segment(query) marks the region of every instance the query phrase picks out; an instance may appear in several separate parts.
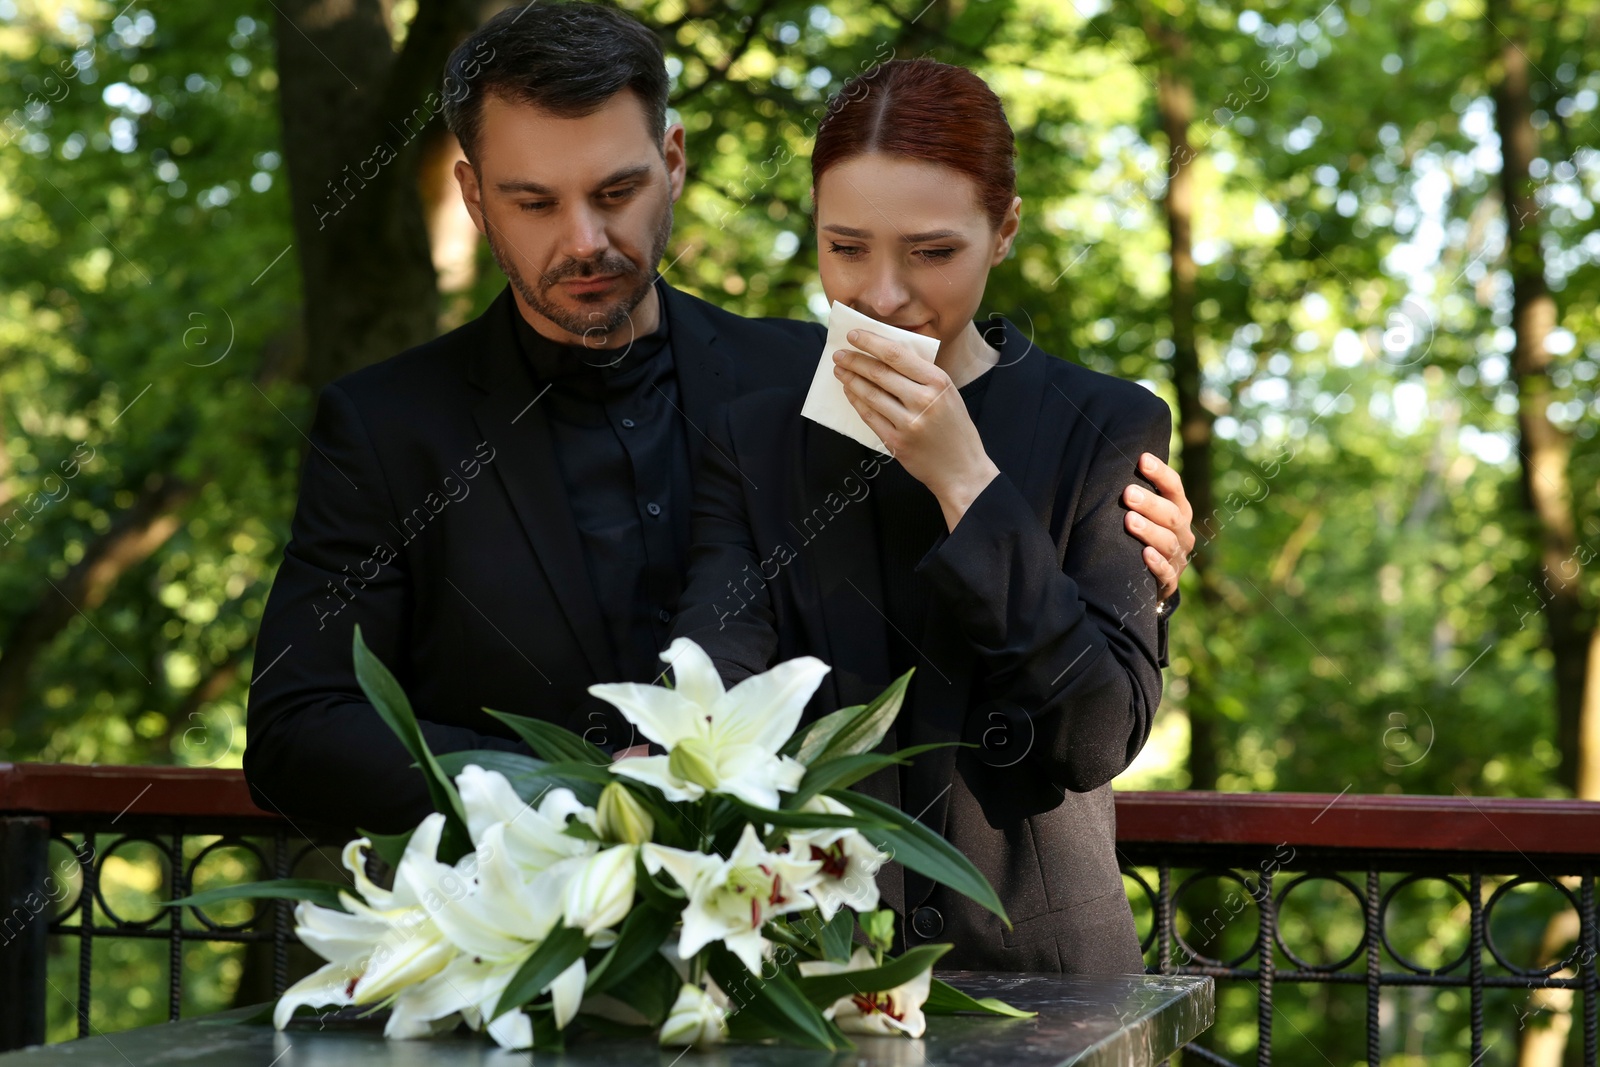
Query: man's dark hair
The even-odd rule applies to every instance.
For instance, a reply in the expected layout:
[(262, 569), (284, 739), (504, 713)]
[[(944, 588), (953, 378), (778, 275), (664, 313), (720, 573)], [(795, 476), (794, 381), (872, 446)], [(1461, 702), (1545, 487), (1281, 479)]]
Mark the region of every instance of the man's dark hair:
[(470, 163), (476, 163), (484, 97), (493, 93), (513, 103), (529, 104), (562, 117), (578, 118), (593, 113), (623, 89), (631, 89), (641, 101), (652, 136), (658, 140), (665, 129), (669, 84), (662, 48), (655, 34), (632, 17), (614, 8), (592, 3), (528, 4), (501, 11), (468, 37), (448, 58), (444, 84), (444, 118)]

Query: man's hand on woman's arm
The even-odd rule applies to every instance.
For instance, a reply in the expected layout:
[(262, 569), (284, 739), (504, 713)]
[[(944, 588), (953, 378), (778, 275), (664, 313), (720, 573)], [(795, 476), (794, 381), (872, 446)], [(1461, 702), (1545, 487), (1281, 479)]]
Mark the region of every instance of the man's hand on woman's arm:
[(1197, 542), (1192, 529), (1193, 511), (1177, 472), (1153, 454), (1145, 452), (1139, 458), (1139, 470), (1154, 486), (1160, 495), (1153, 494), (1141, 486), (1131, 485), (1124, 491), (1123, 500), (1130, 509), (1124, 520), (1127, 531), (1147, 546), (1143, 552), (1143, 561), (1159, 583), (1161, 601), (1170, 600), (1177, 591), (1181, 575)]

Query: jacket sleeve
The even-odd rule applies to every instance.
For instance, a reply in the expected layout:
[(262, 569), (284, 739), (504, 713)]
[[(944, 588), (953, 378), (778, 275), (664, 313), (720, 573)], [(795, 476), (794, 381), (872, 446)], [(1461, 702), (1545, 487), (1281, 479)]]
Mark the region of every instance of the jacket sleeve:
[[(355, 678), (352, 655), (354, 627), (359, 623), (364, 641), (405, 687), (411, 674), (408, 647), (414, 575), (403, 552), (384, 562), (370, 579), (354, 569), (393, 536), (391, 498), (378, 459), (353, 402), (336, 383), (320, 394), (291, 533), (260, 624), (247, 714), (248, 738), (242, 765), (256, 804), (294, 819), (391, 833), (412, 827), (432, 810), (421, 771), (365, 698)], [(423, 737), (435, 753), (481, 748), (529, 752), (521, 743), (427, 720), (427, 708), (417, 707)]]
[(670, 636), (691, 638), (708, 653), (727, 686), (767, 669), (778, 647), (775, 617), (768, 584), (760, 578), (761, 561), (756, 545), (745, 493), (748, 484), (739, 467), (731, 426), (733, 404), (728, 406), (713, 420), (696, 476), (689, 571)]
[(1141, 544), (1125, 531), (1122, 490), (1137, 478), (1136, 459), (1143, 450), (1165, 457), (1169, 447), (1170, 415), (1160, 401), (1102, 424), (1076, 512), (1063, 530), (1064, 554), (1015, 484), (1002, 472), (974, 501), (954, 530), (939, 540), (918, 566), (937, 598), (955, 614), (985, 669), (987, 689), (978, 691), (968, 725), (969, 741), (987, 739), (996, 713), (1024, 751), (1016, 757), (1040, 767), (1057, 787), (1083, 792), (1107, 783), (1131, 763), (1148, 737), (1161, 692), (1157, 583), (1141, 559)]

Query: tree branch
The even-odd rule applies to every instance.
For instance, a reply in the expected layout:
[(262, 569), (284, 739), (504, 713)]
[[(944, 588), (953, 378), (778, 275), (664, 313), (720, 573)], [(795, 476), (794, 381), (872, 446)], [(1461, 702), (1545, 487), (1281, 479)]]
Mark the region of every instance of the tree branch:
[(0, 728), (10, 727), (20, 714), (28, 691), (32, 668), (40, 654), (80, 611), (87, 612), (103, 604), (119, 579), (127, 570), (148, 558), (177, 531), (181, 524), (177, 513), (195, 497), (198, 487), (174, 478), (162, 478), (145, 488), (133, 505), (119, 516), (108, 530), (88, 546), (82, 559), (58, 582), (50, 582), (33, 605), (19, 617), (4, 641), (4, 654), (0, 661)]

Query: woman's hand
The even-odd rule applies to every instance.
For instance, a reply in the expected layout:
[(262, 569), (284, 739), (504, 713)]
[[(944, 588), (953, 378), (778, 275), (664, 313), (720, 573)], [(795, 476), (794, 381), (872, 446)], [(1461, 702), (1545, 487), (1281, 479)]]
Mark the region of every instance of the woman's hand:
[(834, 353), (835, 372), (855, 410), (911, 475), (933, 492), (940, 503), (948, 529), (954, 530), (968, 507), (1000, 471), (987, 454), (961, 395), (944, 370), (893, 341), (862, 329), (849, 332), (848, 341), (870, 355), (842, 350)]

